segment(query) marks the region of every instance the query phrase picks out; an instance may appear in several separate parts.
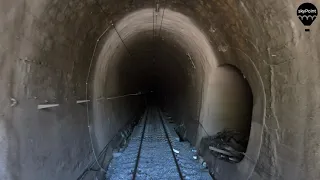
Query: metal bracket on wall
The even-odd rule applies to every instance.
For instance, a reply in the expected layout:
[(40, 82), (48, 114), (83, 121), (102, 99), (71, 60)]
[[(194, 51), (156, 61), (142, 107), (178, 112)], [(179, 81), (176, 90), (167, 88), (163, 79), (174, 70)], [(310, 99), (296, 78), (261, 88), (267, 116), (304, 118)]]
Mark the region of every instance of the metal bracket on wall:
[(42, 105), (38, 105), (38, 109), (46, 109), (59, 106), (59, 104), (40, 104)]
[(13, 107), (16, 106), (18, 102), (17, 101), (16, 99), (12, 98), (10, 98), (11, 102), (11, 105), (9, 106)]
[(159, 12), (160, 5), (159, 2), (157, 2), (156, 7), (156, 12)]
[(79, 104), (90, 102), (90, 100), (77, 100), (76, 103)]

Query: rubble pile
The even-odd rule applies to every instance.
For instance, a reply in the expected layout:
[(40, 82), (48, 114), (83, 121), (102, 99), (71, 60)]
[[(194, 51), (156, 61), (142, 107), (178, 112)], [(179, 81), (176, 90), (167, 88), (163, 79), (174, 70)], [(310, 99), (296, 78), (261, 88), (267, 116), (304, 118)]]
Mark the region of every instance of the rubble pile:
[(236, 130), (225, 130), (223, 131), (218, 133), (214, 136), (206, 137), (208, 138), (207, 140), (211, 154), (212, 154), (219, 159), (232, 163), (237, 163), (241, 161), (243, 159), (249, 137), (243, 133), (235, 131)]

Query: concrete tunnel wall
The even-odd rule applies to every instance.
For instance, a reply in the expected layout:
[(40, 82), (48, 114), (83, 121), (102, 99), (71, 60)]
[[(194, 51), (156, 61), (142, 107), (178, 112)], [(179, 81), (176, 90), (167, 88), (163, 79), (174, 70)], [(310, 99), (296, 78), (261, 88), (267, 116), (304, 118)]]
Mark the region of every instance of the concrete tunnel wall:
[[(119, 60), (131, 58), (118, 56), (108, 65), (110, 76), (96, 75), (99, 71), (97, 67), (108, 68), (99, 64), (100, 58), (106, 58), (103, 51), (115, 29), (109, 28), (111, 19), (116, 24), (126, 15), (139, 9), (152, 7), (153, 2), (137, 1), (99, 1), (104, 13), (95, 1), (30, 1), (14, 0), (0, 3), (0, 46), (1, 57), (0, 64), (0, 138), (0, 178), (5, 179), (74, 179), (82, 172), (92, 157), (88, 128), (87, 107), (75, 103), (76, 100), (89, 98), (94, 99), (102, 95), (107, 97), (134, 91), (133, 84), (118, 84), (117, 75), (121, 68), (111, 68), (124, 64)], [(236, 166), (231, 179), (319, 179), (320, 158), (319, 153), (319, 108), (320, 96), (318, 47), (320, 42), (316, 35), (320, 26), (318, 20), (312, 25), (310, 33), (304, 33), (302, 24), (296, 16), (296, 9), (302, 1), (234, 1), (167, 1), (164, 19), (171, 20), (166, 14), (170, 10), (184, 14), (199, 28), (212, 51), (211, 58), (197, 56), (198, 52), (177, 40), (181, 58), (170, 58), (179, 60), (177, 65), (172, 65), (171, 70), (180, 67), (179, 72), (186, 74), (190, 71), (196, 75), (183, 83), (186, 87), (184, 101), (175, 100), (176, 104), (185, 104), (172, 113), (175, 120), (184, 120), (189, 131), (198, 133), (195, 140), (192, 132), (189, 138), (194, 142), (203, 135), (201, 128), (194, 126), (193, 119), (198, 120), (204, 124), (213, 118), (209, 104), (213, 88), (209, 88), (212, 81), (211, 76), (216, 66), (230, 64), (238, 68), (248, 80), (253, 94), (253, 110), (249, 144), (246, 158)], [(106, 141), (124, 124), (143, 108), (143, 101), (138, 97), (127, 99), (89, 103), (89, 122), (97, 153)], [(37, 104), (47, 103), (60, 103), (59, 107), (45, 111), (37, 111)], [(196, 67), (204, 67), (192, 71), (192, 64), (181, 63), (189, 59), (183, 50), (189, 50)], [(169, 31), (163, 31), (162, 37), (184, 39)], [(97, 40), (107, 28), (106, 34), (96, 48), (97, 54), (92, 58)], [(16, 99), (19, 103), (11, 108), (11, 98)], [(122, 45), (116, 51), (126, 57)], [(224, 170), (217, 168), (214, 171), (223, 177)], [(179, 91), (167, 89), (174, 97)], [(87, 82), (87, 74), (91, 63), (92, 68)], [(137, 43), (129, 38), (127, 43)], [(319, 1), (311, 1), (319, 7)], [(181, 42), (198, 40), (191, 38)], [(122, 30), (119, 35), (125, 35), (126, 31)], [(141, 80), (142, 84), (151, 80)], [(164, 44), (159, 42), (160, 46), (168, 46)], [(131, 48), (138, 47), (131, 44)], [(164, 66), (162, 70), (170, 67)]]

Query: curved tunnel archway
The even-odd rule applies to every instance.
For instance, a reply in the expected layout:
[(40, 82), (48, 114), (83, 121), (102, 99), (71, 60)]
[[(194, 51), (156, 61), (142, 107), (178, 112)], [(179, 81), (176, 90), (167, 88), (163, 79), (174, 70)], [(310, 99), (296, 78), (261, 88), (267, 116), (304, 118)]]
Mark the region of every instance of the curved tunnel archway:
[[(107, 35), (102, 44), (100, 53), (95, 52), (98, 60), (95, 66), (93, 80), (94, 84), (93, 99), (99, 99), (103, 97), (110, 100), (104, 103), (93, 101), (93, 117), (94, 133), (97, 144), (97, 150), (102, 149), (112, 133), (116, 133), (116, 129), (121, 128), (127, 121), (144, 107), (144, 96), (134, 96), (141, 93), (157, 93), (159, 106), (169, 110), (177, 124), (183, 124), (187, 127), (186, 135), (188, 140), (196, 144), (200, 142), (201, 138), (208, 135), (213, 135), (220, 131), (230, 128), (250, 134), (252, 109), (252, 96), (250, 88), (246, 83), (241, 72), (232, 66), (223, 65), (223, 60), (218, 61), (206, 37), (189, 18), (179, 13), (166, 9), (166, 15), (156, 22), (153, 18), (153, 9), (144, 9), (132, 13), (122, 19), (114, 26), (116, 30)], [(112, 123), (108, 115), (115, 113), (111, 111), (121, 112), (123, 117)], [(259, 153), (259, 138), (249, 152), (257, 157)], [(251, 166), (243, 176), (248, 176), (254, 167), (253, 163), (244, 161)], [(210, 111), (206, 118), (200, 119), (201, 111)], [(118, 103), (118, 109), (106, 110)], [(199, 103), (203, 101), (202, 98), (206, 99), (202, 108)], [(262, 133), (261, 129), (255, 129), (255, 133)], [(208, 90), (207, 94), (203, 94), (203, 89)], [(107, 126), (113, 127), (106, 131)], [(263, 114), (259, 113), (261, 120)], [(162, 9), (158, 11), (164, 13)], [(114, 99), (111, 97), (120, 97)]]
[[(117, 68), (112, 69), (124, 69), (124, 71), (133, 73), (123, 78), (128, 78), (127, 80), (123, 79), (123, 81), (132, 82), (142, 81), (142, 83), (131, 86), (123, 92), (112, 92), (106, 96), (115, 96), (125, 94), (135, 93), (139, 91), (146, 91), (144, 88), (155, 81), (151, 79), (142, 79), (153, 76), (161, 81), (158, 81), (163, 88), (161, 91), (168, 91), (167, 96), (173, 96), (182, 98), (181, 96), (187, 97), (185, 103), (179, 99), (172, 100), (171, 103), (177, 102), (182, 104), (176, 104), (176, 108), (184, 104), (188, 104), (183, 111), (189, 110), (194, 113), (185, 115), (196, 117), (198, 116), (199, 108), (193, 105), (200, 101), (201, 93), (200, 89), (204, 73), (203, 67), (209, 69), (208, 64), (214, 64), (214, 61), (206, 61), (206, 58), (215, 59), (210, 46), (205, 37), (192, 23), (189, 19), (181, 14), (166, 9), (166, 16), (153, 25), (153, 9), (146, 9), (131, 14), (126, 17), (117, 24), (116, 28), (119, 34), (115, 31), (107, 37), (98, 59), (94, 76), (94, 98), (98, 98), (102, 96), (106, 93), (106, 87), (116, 87), (116, 84), (111, 84), (107, 82), (109, 62), (118, 64)], [(98, 109), (101, 109), (96, 106), (94, 115), (99, 115)], [(153, 27), (156, 33), (162, 35), (153, 37)], [(120, 72), (111, 73), (109, 75), (119, 75)], [(134, 79), (130, 79), (134, 76), (141, 76)], [(100, 82), (106, 82), (106, 86), (100, 86), (105, 84)], [(119, 39), (119, 35), (124, 40)], [(119, 83), (117, 81), (111, 83)], [(104, 107), (101, 111), (104, 112)], [(162, 17), (160, 13), (159, 17)]]

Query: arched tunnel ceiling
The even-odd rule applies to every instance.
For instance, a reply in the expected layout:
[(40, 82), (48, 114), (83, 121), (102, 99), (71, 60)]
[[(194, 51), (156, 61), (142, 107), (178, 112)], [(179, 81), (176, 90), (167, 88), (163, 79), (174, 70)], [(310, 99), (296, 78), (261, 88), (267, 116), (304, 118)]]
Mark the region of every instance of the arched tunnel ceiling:
[[(108, 77), (102, 75), (109, 69), (117, 71), (117, 63), (122, 64), (118, 59), (130, 59), (111, 23), (115, 25), (124, 41), (133, 52), (140, 53), (135, 43), (146, 33), (146, 40), (152, 32), (152, 13), (148, 8), (154, 7), (154, 2), (141, 0), (129, 1), (102, 0), (74, 1), (59, 0), (51, 1), (32, 1), (14, 0), (0, 2), (0, 140), (0, 178), (5, 179), (75, 179), (92, 159), (92, 154), (88, 128), (93, 132), (97, 153), (104, 145), (133, 115), (133, 110), (139, 111), (143, 103), (135, 95), (132, 101), (137, 100), (136, 105), (127, 100), (111, 101), (96, 101), (87, 107), (74, 103), (78, 100), (89, 99), (96, 100), (107, 95), (113, 96), (121, 92), (114, 89), (108, 89)], [(185, 94), (197, 94), (196, 98), (191, 95), (184, 103), (191, 114), (178, 113), (182, 119), (190, 117), (204, 123), (214, 115), (209, 107), (214, 89), (209, 87), (213, 82), (210, 75), (217, 66), (230, 64), (240, 69), (248, 81), (253, 93), (253, 110), (250, 139), (245, 161), (233, 167), (235, 172), (227, 174), (225, 171), (217, 169), (223, 178), (254, 179), (319, 179), (320, 158), (319, 153), (319, 116), (320, 91), (319, 76), (319, 51), (320, 39), (316, 37), (320, 27), (318, 20), (311, 27), (311, 32), (305, 34), (303, 26), (296, 16), (296, 9), (302, 1), (279, 0), (219, 1), (178, 1), (159, 1), (160, 7), (158, 18), (166, 7), (161, 35), (165, 39), (159, 46), (168, 47), (167, 44), (177, 43), (177, 54), (184, 55), (171, 67), (181, 67), (180, 72), (192, 70), (192, 64), (184, 65), (189, 57), (184, 53), (190, 53), (197, 69), (192, 71), (201, 74), (195, 82), (203, 82), (206, 88), (202, 89), (197, 85), (194, 91), (186, 89)], [(59, 107), (45, 111), (37, 110), (37, 104), (58, 103)], [(121, 24), (122, 18), (130, 18), (130, 13), (137, 13), (133, 21)], [(114, 65), (106, 66), (107, 59), (115, 58)], [(109, 58), (110, 52), (115, 52), (122, 55)], [(172, 50), (163, 48), (162, 54), (173, 52)], [(174, 19), (181, 15), (185, 19), (181, 22)], [(111, 86), (119, 85), (112, 77)], [(202, 134), (201, 128), (196, 130), (199, 138)], [(320, 8), (320, 2), (313, 0), (314, 4)], [(202, 102), (194, 103), (200, 95)], [(96, 131), (100, 127), (105, 127), (104, 131)], [(119, 111), (124, 105), (128, 108)], [(93, 71), (87, 72), (91, 65)], [(210, 48), (192, 48), (205, 46)], [(158, 19), (156, 28), (161, 23)], [(106, 139), (98, 138), (105, 135)]]

